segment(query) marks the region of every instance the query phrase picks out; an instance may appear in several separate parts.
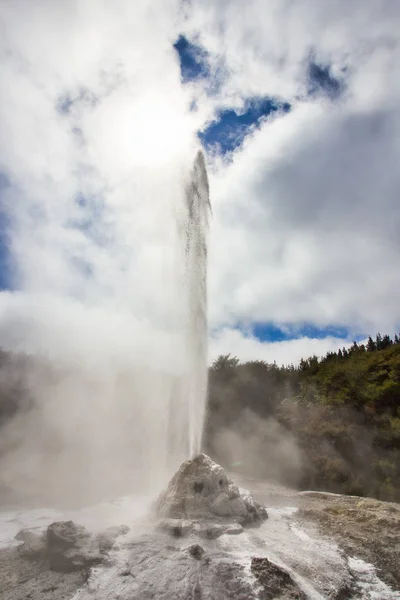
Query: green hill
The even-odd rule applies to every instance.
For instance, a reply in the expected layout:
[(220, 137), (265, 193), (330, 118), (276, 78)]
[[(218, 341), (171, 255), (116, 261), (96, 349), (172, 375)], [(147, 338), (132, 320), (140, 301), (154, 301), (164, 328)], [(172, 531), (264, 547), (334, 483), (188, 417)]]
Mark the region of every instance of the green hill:
[(283, 367), (258, 361), (241, 364), (238, 359), (229, 355), (219, 357), (210, 368), (208, 411), (206, 430), (206, 444), (209, 452), (224, 463), (234, 463), (235, 467), (249, 475), (273, 477), (281, 482), (305, 489), (317, 489), (341, 493), (371, 496), (387, 500), (400, 500), (400, 347), (398, 335), (395, 339), (377, 334), (376, 340), (369, 338), (367, 346), (355, 344), (348, 350), (343, 349), (319, 359), (315, 356), (301, 362), (299, 367)]

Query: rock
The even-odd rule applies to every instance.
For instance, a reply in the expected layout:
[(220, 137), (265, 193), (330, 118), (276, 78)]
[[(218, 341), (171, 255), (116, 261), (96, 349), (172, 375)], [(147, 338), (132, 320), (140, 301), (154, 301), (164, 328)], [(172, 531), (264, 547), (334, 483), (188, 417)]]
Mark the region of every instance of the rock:
[(56, 551), (49, 555), (50, 564), (50, 568), (55, 571), (63, 573), (71, 573), (85, 569), (102, 562), (103, 558), (101, 554), (82, 548), (84, 549), (72, 549)]
[(197, 560), (201, 560), (203, 556), (205, 551), (204, 550), (199, 544), (192, 544), (188, 549), (190, 555)]
[[(226, 492), (222, 492), (217, 496), (210, 506), (212, 512), (219, 516), (223, 516), (232, 515), (232, 511), (230, 505), (231, 500)], [(234, 500), (231, 501), (234, 502)]]
[(302, 591), (292, 578), (289, 573), (271, 562), (266, 558), (260, 558), (254, 557), (251, 561), (251, 570), (252, 572), (264, 589), (266, 600), (307, 600), (307, 596)]
[(187, 535), (192, 531), (193, 527), (193, 523), (190, 521), (182, 519), (175, 519), (172, 518), (168, 519), (164, 519), (158, 524), (158, 528), (169, 533), (175, 537), (183, 537)]
[(194, 532), (200, 537), (207, 539), (215, 539), (219, 537), (225, 533), (226, 527), (222, 525), (214, 523), (203, 523), (194, 525)]
[(166, 491), (161, 494), (157, 502), (156, 511), (160, 517), (180, 519), (233, 520), (239, 517), (244, 524), (260, 523), (267, 518), (267, 511), (252, 498), (249, 492), (241, 490), (230, 481), (221, 466), (215, 463), (204, 453), (195, 458), (184, 462), (171, 480)]
[(84, 527), (77, 525), (71, 521), (53, 522), (44, 534), (39, 534), (26, 530), (21, 530), (15, 538), (24, 542), (16, 549), (20, 557), (32, 561), (46, 560), (52, 571), (64, 573), (71, 573), (82, 570), (86, 570), (92, 566), (98, 564), (104, 560), (104, 556), (113, 546), (118, 536), (126, 534), (129, 530), (128, 526), (112, 527), (93, 538)]
[(267, 512), (264, 506), (260, 505), (259, 503), (254, 500), (249, 491), (243, 489), (241, 497), (246, 507), (246, 517), (247, 525), (251, 523), (255, 524), (259, 522), (268, 518)]
[(243, 527), (239, 523), (235, 523), (235, 524), (230, 525), (226, 528), (225, 533), (229, 535), (237, 535), (243, 533)]
[(71, 521), (64, 521), (62, 522), (55, 522), (48, 526), (47, 531), (47, 546), (49, 551), (72, 548), (76, 547), (81, 544), (86, 542), (90, 537), (90, 535), (84, 527), (75, 524)]
[(45, 558), (46, 554), (46, 539), (44, 534), (39, 534), (26, 530), (22, 530), (15, 535), (15, 539), (24, 541), (21, 545), (17, 547), (17, 551), (20, 557), (27, 560), (35, 561), (39, 561)]
[(114, 544), (116, 540), (119, 536), (125, 535), (129, 532), (130, 528), (127, 526), (123, 525), (121, 526), (117, 526), (111, 527), (97, 535), (96, 538), (99, 548), (100, 553), (106, 553), (110, 551)]
[(75, 524), (70, 521), (52, 523), (47, 529), (46, 535), (47, 543), (47, 554), (51, 569), (58, 572), (66, 573), (70, 573), (81, 570), (102, 562), (103, 557), (99, 551), (99, 544), (95, 540), (91, 540), (89, 532), (83, 527)]

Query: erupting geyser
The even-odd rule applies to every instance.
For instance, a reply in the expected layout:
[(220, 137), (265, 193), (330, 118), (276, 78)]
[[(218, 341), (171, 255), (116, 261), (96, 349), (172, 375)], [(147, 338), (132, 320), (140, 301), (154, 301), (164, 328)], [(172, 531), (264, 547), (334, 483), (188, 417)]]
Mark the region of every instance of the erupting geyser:
[(190, 180), (185, 192), (187, 211), (186, 238), (186, 271), (187, 293), (187, 321), (185, 347), (186, 355), (185, 383), (184, 388), (188, 404), (188, 413), (189, 456), (195, 456), (200, 452), (207, 388), (207, 245), (208, 219), (210, 210), (209, 189), (207, 174), (203, 154), (199, 152), (196, 158)]
[[(178, 314), (179, 346), (176, 350), (180, 357), (176, 385), (169, 396), (158, 397), (159, 407), (165, 407), (165, 401), (168, 405), (166, 417), (167, 427), (159, 419), (159, 433), (155, 445), (160, 449), (160, 440), (164, 440), (166, 468), (165, 474), (169, 476), (185, 459), (198, 455), (201, 450), (202, 432), (204, 420), (207, 390), (207, 251), (208, 223), (211, 210), (208, 179), (203, 155), (199, 150), (184, 189), (180, 209), (177, 214), (178, 221), (177, 236), (179, 263), (179, 309), (174, 311)], [(149, 429), (154, 435), (154, 424), (150, 423)], [(160, 456), (157, 463), (160, 466)], [(166, 483), (164, 476), (162, 480)]]

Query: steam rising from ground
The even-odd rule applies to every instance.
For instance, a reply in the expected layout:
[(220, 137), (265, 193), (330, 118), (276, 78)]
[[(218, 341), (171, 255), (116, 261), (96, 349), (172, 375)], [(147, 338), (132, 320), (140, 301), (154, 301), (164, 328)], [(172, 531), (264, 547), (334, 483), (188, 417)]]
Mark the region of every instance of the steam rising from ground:
[[(189, 437), (199, 437), (180, 404), (186, 392), (181, 378), (190, 366), (189, 306), (186, 243), (188, 217), (187, 191), (198, 146), (196, 133), (205, 117), (191, 110), (193, 91), (182, 85), (179, 59), (173, 45), (180, 32), (180, 2), (167, 0), (155, 8), (148, 0), (130, 2), (84, 1), (75, 6), (65, 2), (19, 0), (1, 7), (1, 91), (0, 126), (11, 143), (2, 146), (0, 155), (1, 229), (4, 223), (10, 275), (7, 290), (0, 293), (0, 344), (7, 350), (27, 352), (44, 366), (26, 371), (24, 385), (33, 410), (20, 414), (1, 431), (2, 461), (0, 465), (0, 482), (26, 492), (56, 494), (62, 498), (160, 488), (171, 470), (190, 453)], [(166, 447), (171, 436), (175, 439), (173, 449)], [(180, 440), (175, 434), (180, 428), (186, 432)], [(201, 419), (201, 404), (193, 419)]]
[[(10, 349), (30, 352), (37, 356), (24, 372), (24, 386), (33, 407), (18, 414), (2, 431), (0, 451), (3, 484), (23, 493), (66, 500), (77, 496), (81, 499), (134, 491), (150, 494), (159, 490), (177, 466), (191, 454), (199, 452), (207, 386), (206, 270), (209, 201), (207, 177), (203, 155), (198, 153), (194, 166), (182, 181), (181, 189), (174, 187), (162, 204), (148, 205), (148, 221), (155, 224), (153, 243), (157, 243), (151, 276), (157, 275), (159, 285), (152, 288), (155, 298), (144, 285), (138, 289), (139, 302), (152, 302), (152, 319), (134, 316), (125, 306), (88, 306), (72, 299), (43, 295), (10, 294), (1, 296), (0, 333)], [(146, 238), (140, 252), (153, 252)], [(154, 206), (163, 211), (153, 215)]]
[(288, 483), (295, 485), (300, 477), (302, 462), (301, 452), (293, 435), (282, 427), (272, 416), (266, 419), (260, 417), (249, 409), (245, 409), (234, 423), (216, 433), (212, 441), (212, 451), (225, 466), (252, 477)]

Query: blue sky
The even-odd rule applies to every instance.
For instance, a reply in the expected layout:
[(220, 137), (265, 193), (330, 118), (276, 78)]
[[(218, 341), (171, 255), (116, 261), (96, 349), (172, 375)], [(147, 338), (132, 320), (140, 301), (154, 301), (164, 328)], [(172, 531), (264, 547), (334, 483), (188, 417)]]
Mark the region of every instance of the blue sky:
[(204, 149), (208, 152), (218, 151), (222, 155), (229, 153), (240, 147), (248, 134), (253, 130), (258, 127), (263, 120), (277, 111), (287, 112), (291, 109), (289, 103), (280, 103), (274, 99), (266, 98), (251, 98), (246, 100), (244, 107), (240, 111), (229, 108), (223, 109), (216, 114), (216, 119), (206, 127), (203, 131), (199, 132), (199, 138), (201, 141)]
[[(206, 152), (216, 151), (220, 154), (224, 155), (233, 151), (241, 146), (247, 135), (261, 124), (264, 119), (278, 111), (285, 113), (290, 112), (290, 103), (271, 97), (246, 97), (241, 108), (226, 107), (219, 110), (212, 121), (198, 135)], [(206, 82), (209, 90), (213, 90), (213, 85), (218, 85), (218, 74), (212, 74), (209, 62), (209, 53), (199, 45), (189, 41), (184, 35), (180, 35), (174, 45), (179, 57), (182, 81), (186, 83), (202, 80)], [(323, 94), (333, 100), (337, 99), (343, 90), (344, 86), (343, 82), (332, 74), (330, 65), (319, 64), (311, 57), (306, 67), (306, 93), (311, 96)]]
[[(253, 129), (258, 127), (265, 118), (277, 111), (286, 112), (290, 111), (290, 104), (273, 98), (265, 97), (250, 97), (245, 99), (243, 105), (240, 109), (228, 107), (219, 110), (212, 121), (202, 130), (197, 133), (205, 151), (211, 152), (216, 151), (220, 154), (224, 155), (233, 151), (242, 145), (245, 138)], [(209, 53), (200, 46), (190, 42), (185, 36), (181, 35), (173, 46), (179, 55), (182, 81), (187, 83), (199, 80), (205, 80), (209, 82), (208, 91), (213, 90), (213, 84), (218, 86), (218, 75), (212, 74), (209, 63)]]
[(349, 335), (349, 329), (345, 327), (331, 326), (319, 327), (310, 323), (308, 324), (289, 324), (283, 327), (278, 327), (272, 323), (254, 323), (249, 327), (255, 337), (263, 341), (283, 341), (291, 339), (297, 339), (303, 337), (307, 337), (321, 339), (328, 337), (347, 338)]

